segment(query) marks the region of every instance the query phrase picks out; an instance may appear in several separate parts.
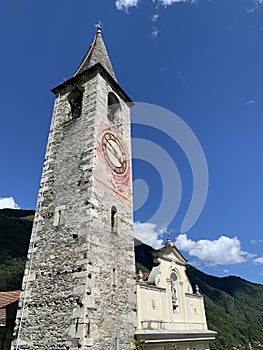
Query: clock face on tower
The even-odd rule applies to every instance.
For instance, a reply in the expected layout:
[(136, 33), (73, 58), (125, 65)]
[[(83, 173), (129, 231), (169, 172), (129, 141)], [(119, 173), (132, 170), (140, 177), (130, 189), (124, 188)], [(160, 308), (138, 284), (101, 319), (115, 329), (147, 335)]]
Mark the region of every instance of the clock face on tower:
[(121, 143), (119, 139), (113, 134), (109, 132), (108, 132), (103, 135), (102, 140), (102, 151), (107, 163), (113, 171), (117, 174), (121, 175), (125, 173), (127, 169), (127, 157), (124, 148)]

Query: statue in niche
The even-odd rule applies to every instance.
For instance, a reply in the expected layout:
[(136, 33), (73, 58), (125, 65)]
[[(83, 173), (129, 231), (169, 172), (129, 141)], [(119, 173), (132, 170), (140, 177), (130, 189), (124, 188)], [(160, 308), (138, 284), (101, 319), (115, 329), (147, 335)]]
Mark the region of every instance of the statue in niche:
[(177, 304), (178, 299), (177, 299), (176, 282), (176, 276), (173, 274), (171, 277), (171, 289), (172, 301), (173, 309), (176, 309), (178, 306), (178, 302)]

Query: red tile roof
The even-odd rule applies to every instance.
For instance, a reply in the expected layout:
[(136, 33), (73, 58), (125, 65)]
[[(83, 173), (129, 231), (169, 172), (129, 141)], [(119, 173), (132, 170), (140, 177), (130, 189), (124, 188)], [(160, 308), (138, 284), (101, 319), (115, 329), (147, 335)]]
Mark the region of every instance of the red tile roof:
[[(149, 276), (150, 272), (142, 272), (142, 279), (143, 281), (147, 281)], [(140, 279), (139, 275), (140, 274), (136, 273), (136, 281), (138, 282)]]
[(21, 290), (18, 290), (16, 291), (0, 292), (0, 308), (1, 308), (18, 300), (20, 295)]
[(12, 291), (8, 292), (0, 292), (0, 326), (11, 326), (14, 324), (15, 320), (18, 303), (19, 298), (20, 294), (20, 291)]

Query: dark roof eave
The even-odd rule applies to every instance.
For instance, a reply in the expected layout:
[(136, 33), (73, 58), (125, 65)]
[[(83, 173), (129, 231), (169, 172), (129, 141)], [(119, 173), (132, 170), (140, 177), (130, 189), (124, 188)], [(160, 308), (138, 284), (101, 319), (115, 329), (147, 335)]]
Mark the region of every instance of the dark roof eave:
[(145, 340), (147, 344), (148, 343), (157, 343), (155, 344), (162, 343), (176, 342), (199, 341), (213, 341), (218, 333), (210, 330), (184, 330), (180, 331), (172, 330), (165, 330), (161, 329), (157, 330), (143, 329), (135, 331), (135, 336)]
[(71, 84), (78, 80), (80, 76), (81, 76), (87, 73), (93, 73), (97, 71), (98, 72), (102, 73), (102, 75), (106, 76), (106, 77), (116, 91), (118, 91), (123, 98), (125, 102), (129, 104), (130, 106), (134, 105), (133, 101), (130, 98), (116, 81), (100, 63), (96, 63), (95, 65), (91, 67), (62, 83), (50, 90), (55, 94), (56, 94), (68, 84), (70, 83)]

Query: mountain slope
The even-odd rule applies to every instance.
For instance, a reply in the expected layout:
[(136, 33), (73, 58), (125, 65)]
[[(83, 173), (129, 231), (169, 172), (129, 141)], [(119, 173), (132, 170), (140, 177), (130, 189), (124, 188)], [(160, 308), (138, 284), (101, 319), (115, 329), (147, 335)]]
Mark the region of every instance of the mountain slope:
[(263, 349), (259, 344), (263, 344), (263, 285), (251, 283), (238, 277), (232, 276), (221, 278), (208, 275), (189, 265), (187, 267), (187, 273), (192, 285), (198, 284), (201, 292), (204, 296), (205, 305), (208, 325), (210, 329), (218, 332), (216, 340), (211, 346), (211, 349), (232, 349), (232, 346), (243, 346), (243, 349), (249, 349), (248, 344), (250, 341), (254, 349)]

